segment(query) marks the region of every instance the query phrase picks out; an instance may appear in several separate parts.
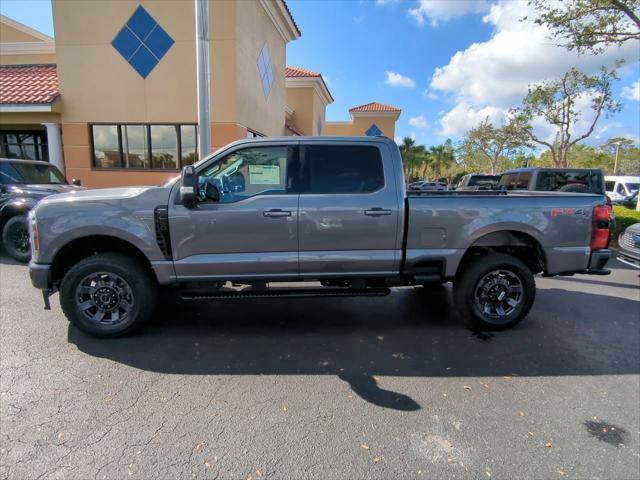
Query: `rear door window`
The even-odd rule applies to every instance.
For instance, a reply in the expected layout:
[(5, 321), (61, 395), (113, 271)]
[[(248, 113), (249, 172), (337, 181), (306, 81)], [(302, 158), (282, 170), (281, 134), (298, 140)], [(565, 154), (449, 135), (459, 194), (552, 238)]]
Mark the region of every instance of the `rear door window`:
[(506, 174), (502, 175), (499, 185), (500, 187), (504, 187), (509, 190), (510, 190), (514, 189), (517, 181), (518, 175), (518, 173), (513, 173), (509, 174)]
[(523, 172), (518, 175), (518, 177), (515, 186), (516, 189), (528, 189), (529, 187), (529, 183), (531, 179), (531, 172)]
[(300, 189), (301, 193), (352, 194), (359, 194), (372, 193), (384, 187), (384, 177), (382, 160), (380, 151), (377, 147), (369, 146), (345, 145), (308, 145), (301, 148), (301, 176)]
[(564, 186), (570, 184), (581, 184), (587, 186), (592, 193), (603, 193), (604, 180), (600, 171), (593, 170), (587, 171), (541, 171), (538, 176), (538, 190), (549, 191), (555, 191)]

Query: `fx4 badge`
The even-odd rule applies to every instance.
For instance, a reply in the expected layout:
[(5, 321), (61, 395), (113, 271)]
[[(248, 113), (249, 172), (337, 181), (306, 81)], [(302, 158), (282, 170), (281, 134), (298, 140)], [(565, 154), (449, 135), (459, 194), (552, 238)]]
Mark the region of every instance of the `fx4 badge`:
[(586, 211), (582, 208), (576, 208), (578, 209), (570, 208), (552, 208), (551, 211), (551, 218), (564, 215), (580, 215), (584, 216)]

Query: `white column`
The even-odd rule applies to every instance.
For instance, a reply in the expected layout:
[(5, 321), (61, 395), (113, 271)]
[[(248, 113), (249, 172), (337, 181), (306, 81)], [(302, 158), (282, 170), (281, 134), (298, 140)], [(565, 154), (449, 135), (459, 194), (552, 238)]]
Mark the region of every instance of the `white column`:
[(64, 166), (62, 143), (60, 129), (60, 125), (57, 123), (42, 123), (46, 127), (47, 135), (47, 141), (49, 158), (49, 162), (58, 168), (61, 172), (65, 173)]
[(195, 0), (195, 16), (197, 87), (198, 135), (198, 152), (200, 159), (204, 158), (211, 153), (210, 142), (211, 122), (210, 124), (210, 76), (209, 43), (209, 19), (208, 6), (209, 0)]

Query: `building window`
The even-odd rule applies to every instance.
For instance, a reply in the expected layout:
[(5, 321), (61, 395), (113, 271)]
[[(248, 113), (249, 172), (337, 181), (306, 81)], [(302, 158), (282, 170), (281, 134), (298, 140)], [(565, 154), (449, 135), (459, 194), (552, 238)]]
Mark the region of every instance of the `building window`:
[(137, 169), (176, 170), (185, 165), (189, 165), (198, 160), (197, 143), (197, 127), (193, 125), (150, 125), (130, 124), (114, 125), (92, 125), (90, 129), (93, 154), (93, 164), (94, 168), (115, 169)]
[(0, 157), (19, 159), (38, 160), (49, 161), (46, 132), (41, 130), (22, 130), (18, 131), (0, 131)]
[(166, 125), (150, 125), (151, 139), (152, 165), (154, 169), (178, 169), (178, 137), (179, 127)]
[(198, 160), (197, 151), (197, 127), (194, 125), (182, 125), (180, 128), (181, 150), (181, 157), (182, 165), (190, 165), (194, 163)]
[(145, 125), (124, 125), (121, 126), (124, 167), (137, 169), (150, 168), (149, 151), (149, 144)]
[(265, 42), (260, 52), (258, 57), (257, 62), (258, 69), (262, 84), (264, 96), (268, 97), (272, 86), (273, 80), (273, 76), (271, 63), (268, 46), (266, 42)]

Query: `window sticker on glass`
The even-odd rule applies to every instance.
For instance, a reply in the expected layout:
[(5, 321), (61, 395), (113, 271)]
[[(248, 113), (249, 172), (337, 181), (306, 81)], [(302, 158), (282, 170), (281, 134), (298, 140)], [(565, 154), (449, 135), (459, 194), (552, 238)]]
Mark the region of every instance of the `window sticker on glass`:
[(280, 167), (277, 165), (249, 165), (249, 183), (254, 185), (258, 184), (263, 185), (278, 185), (280, 182)]

